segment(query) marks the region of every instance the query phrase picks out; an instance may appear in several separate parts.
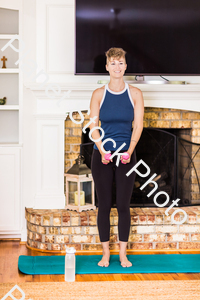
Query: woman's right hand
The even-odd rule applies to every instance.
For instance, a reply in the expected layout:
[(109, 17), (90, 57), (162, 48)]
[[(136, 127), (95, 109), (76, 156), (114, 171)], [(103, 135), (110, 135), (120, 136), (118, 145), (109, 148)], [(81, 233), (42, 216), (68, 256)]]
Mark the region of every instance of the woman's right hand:
[(105, 157), (106, 153), (102, 152), (101, 153), (101, 159), (102, 163), (107, 164), (111, 161), (112, 163), (113, 160), (112, 159), (110, 160), (105, 159)]

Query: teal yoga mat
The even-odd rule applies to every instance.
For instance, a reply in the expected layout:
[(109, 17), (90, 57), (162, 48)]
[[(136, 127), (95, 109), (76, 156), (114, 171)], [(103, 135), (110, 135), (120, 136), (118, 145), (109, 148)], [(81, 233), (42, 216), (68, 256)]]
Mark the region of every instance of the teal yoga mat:
[[(200, 272), (200, 254), (152, 254), (146, 255), (127, 255), (127, 258), (134, 264), (130, 267), (122, 267), (119, 261), (119, 255), (110, 255), (110, 263), (108, 267), (101, 267), (97, 265), (102, 256), (103, 255), (76, 255), (76, 267), (75, 274), (89, 274), (132, 273), (191, 273)], [(18, 268), (22, 273), (35, 275), (36, 274), (64, 274), (64, 270), (65, 256), (28, 256), (20, 255), (18, 261)]]

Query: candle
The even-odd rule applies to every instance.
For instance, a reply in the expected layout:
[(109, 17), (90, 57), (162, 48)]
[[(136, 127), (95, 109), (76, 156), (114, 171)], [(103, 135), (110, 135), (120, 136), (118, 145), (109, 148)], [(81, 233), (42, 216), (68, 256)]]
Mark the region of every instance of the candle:
[[(84, 191), (80, 191), (80, 205), (85, 205), (85, 192)], [(78, 205), (78, 191), (75, 191), (74, 193), (75, 205)]]

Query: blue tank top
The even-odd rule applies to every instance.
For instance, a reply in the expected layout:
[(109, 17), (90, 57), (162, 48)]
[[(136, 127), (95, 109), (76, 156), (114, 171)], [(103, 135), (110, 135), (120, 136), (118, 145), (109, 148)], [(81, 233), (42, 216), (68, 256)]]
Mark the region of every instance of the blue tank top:
[[(100, 104), (99, 120), (101, 121), (101, 127), (104, 131), (105, 134), (102, 140), (103, 141), (108, 138), (112, 138), (116, 143), (116, 147), (114, 148), (113, 142), (109, 141), (104, 144), (104, 148), (107, 152), (108, 150), (112, 151), (116, 151), (125, 141), (126, 144), (119, 152), (127, 151), (128, 150), (132, 133), (131, 131), (132, 127), (132, 122), (134, 118), (134, 104), (130, 92), (129, 87), (127, 83), (125, 83), (125, 88), (120, 92), (115, 92), (110, 90), (107, 83), (105, 86), (104, 94)], [(98, 150), (96, 144), (94, 144), (93, 148)], [(100, 136), (102, 136), (101, 130), (99, 130)]]

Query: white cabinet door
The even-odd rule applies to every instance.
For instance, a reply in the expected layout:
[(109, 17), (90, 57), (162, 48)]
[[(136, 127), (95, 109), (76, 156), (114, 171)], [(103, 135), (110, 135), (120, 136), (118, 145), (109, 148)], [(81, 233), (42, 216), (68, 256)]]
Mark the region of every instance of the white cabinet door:
[(21, 153), (21, 149), (16, 147), (0, 147), (0, 235), (14, 235), (20, 233), (20, 210), (21, 212), (20, 205), (20, 169)]

